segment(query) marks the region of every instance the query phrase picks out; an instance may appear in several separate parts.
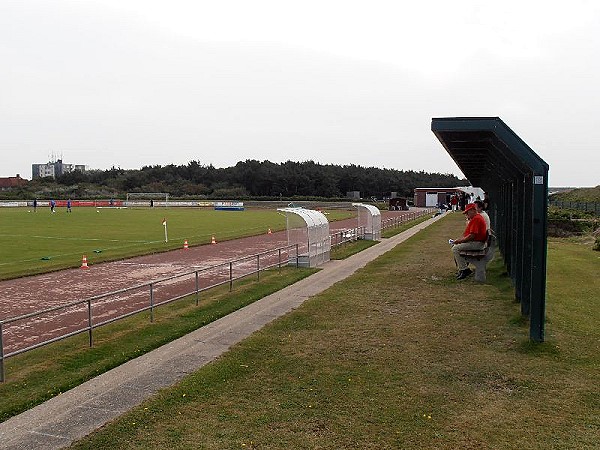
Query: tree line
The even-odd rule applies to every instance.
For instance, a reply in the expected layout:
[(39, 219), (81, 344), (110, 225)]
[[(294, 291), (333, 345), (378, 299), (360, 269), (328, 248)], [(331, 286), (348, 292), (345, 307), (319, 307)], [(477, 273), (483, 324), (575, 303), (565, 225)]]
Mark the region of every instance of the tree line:
[(359, 191), (362, 198), (382, 198), (392, 192), (397, 192), (399, 196), (412, 196), (415, 187), (451, 187), (464, 185), (468, 182), (451, 174), (431, 173), (422, 171), (386, 169), (348, 165), (319, 164), (313, 161), (276, 163), (248, 159), (238, 162), (234, 167), (220, 168), (202, 164), (198, 161), (190, 161), (187, 165), (145, 166), (140, 169), (123, 169), (113, 167), (107, 170), (75, 171), (54, 178), (42, 178), (30, 181), (26, 186), (3, 195), (14, 198), (45, 197), (99, 198), (106, 197), (122, 198), (128, 192), (167, 192), (171, 197), (184, 198), (296, 198), (304, 197), (343, 198), (349, 191)]

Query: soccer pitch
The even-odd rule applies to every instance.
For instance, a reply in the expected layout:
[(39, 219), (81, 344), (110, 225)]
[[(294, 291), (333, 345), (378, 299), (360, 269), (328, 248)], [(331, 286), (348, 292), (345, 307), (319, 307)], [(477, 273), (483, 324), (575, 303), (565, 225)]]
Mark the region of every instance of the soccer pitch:
[[(211, 209), (174, 207), (123, 209), (110, 208), (78, 207), (71, 213), (66, 212), (66, 208), (57, 208), (54, 214), (47, 208), (38, 208), (36, 213), (30, 208), (0, 208), (0, 280), (72, 267), (78, 267), (84, 254), (93, 258), (94, 263), (181, 248), (186, 238), (190, 246), (210, 243), (213, 235), (220, 241), (265, 233), (269, 228), (273, 231), (285, 229), (285, 218), (275, 210), (249, 209), (242, 211), (216, 211)], [(162, 221), (166, 218), (168, 242), (165, 242), (165, 228)]]

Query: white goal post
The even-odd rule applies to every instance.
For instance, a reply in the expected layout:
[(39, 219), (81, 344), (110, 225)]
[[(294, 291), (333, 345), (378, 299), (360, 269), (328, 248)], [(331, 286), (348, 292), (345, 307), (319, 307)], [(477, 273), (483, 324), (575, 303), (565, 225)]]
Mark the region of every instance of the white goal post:
[(137, 192), (128, 192), (126, 198), (126, 202), (125, 206), (130, 207), (167, 207), (169, 202), (169, 193), (159, 193)]

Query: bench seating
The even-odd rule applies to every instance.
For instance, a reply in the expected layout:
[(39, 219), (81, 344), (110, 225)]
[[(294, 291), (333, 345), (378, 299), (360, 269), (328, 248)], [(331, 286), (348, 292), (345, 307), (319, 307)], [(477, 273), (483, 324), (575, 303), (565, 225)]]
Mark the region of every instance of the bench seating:
[(495, 254), (495, 248), (496, 246), (495, 237), (493, 233), (488, 232), (488, 237), (485, 246), (480, 250), (465, 250), (460, 252), (460, 255), (465, 257), (466, 260), (475, 267), (475, 273), (474, 277), (477, 282), (486, 282), (486, 269), (487, 263), (491, 261)]

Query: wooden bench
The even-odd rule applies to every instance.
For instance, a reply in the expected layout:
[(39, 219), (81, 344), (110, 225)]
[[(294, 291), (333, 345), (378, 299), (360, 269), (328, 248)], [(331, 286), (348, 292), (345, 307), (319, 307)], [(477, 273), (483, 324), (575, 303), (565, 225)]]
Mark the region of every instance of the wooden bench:
[(479, 282), (486, 282), (486, 265), (494, 258), (496, 246), (496, 240), (493, 233), (489, 233), (484, 247), (480, 250), (466, 250), (460, 251), (460, 255), (464, 257), (471, 264), (475, 267), (474, 279)]

